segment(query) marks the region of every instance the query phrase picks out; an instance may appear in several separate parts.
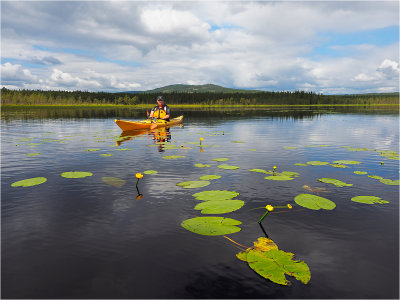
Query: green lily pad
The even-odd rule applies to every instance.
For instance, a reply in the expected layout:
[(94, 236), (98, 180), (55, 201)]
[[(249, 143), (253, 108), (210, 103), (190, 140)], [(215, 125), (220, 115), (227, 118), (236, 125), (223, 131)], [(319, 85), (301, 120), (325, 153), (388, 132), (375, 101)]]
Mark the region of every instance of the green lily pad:
[(284, 146), (283, 148), (286, 149), (291, 149), (292, 150), (297, 149), (297, 147)]
[(28, 153), (30, 154), (26, 154), (26, 156), (37, 156), (42, 154), (40, 153)]
[(338, 187), (349, 186), (353, 186), (353, 184), (348, 184), (339, 180), (330, 178), (320, 178), (322, 179), (318, 179), (318, 181), (326, 183), (333, 184)]
[(71, 172), (65, 172), (61, 174), (62, 177), (69, 178), (82, 178), (94, 175), (90, 172), (83, 172), (77, 171), (73, 171)]
[(212, 166), (208, 164), (197, 163), (199, 164), (195, 164), (194, 166), (199, 168), (210, 167)]
[(358, 161), (342, 160), (336, 160), (338, 161), (334, 161), (333, 163), (340, 164), (348, 165), (348, 164), (352, 165), (356, 164), (360, 164), (362, 163)]
[(254, 149), (248, 149), (248, 151), (253, 151), (254, 152), (258, 150)]
[(100, 156), (105, 157), (109, 157), (114, 155), (112, 154), (100, 154)]
[(351, 201), (362, 203), (369, 204), (373, 204), (377, 203), (379, 204), (390, 203), (389, 201), (383, 200), (379, 197), (373, 196), (357, 196), (350, 199), (353, 200)]
[(381, 180), (381, 179), (385, 179), (383, 177), (375, 175), (368, 175), (369, 178)]
[(239, 169), (241, 167), (226, 164), (222, 164), (217, 167), (219, 168), (229, 170)]
[(307, 164), (303, 163), (296, 163), (293, 165), (300, 166), (309, 166)]
[(85, 149), (84, 151), (92, 152), (101, 150), (98, 148), (92, 148), (90, 149)]
[(240, 194), (235, 191), (219, 190), (212, 190), (208, 191), (204, 191), (191, 195), (194, 197), (198, 200), (208, 201), (213, 200), (226, 200), (231, 199), (239, 195)]
[(308, 265), (302, 261), (293, 260), (294, 254), (292, 253), (276, 249), (272, 249), (268, 251), (263, 251), (256, 249), (252, 249), (247, 252), (246, 260), (251, 268), (257, 273), (263, 277), (275, 283), (283, 285), (289, 285), (290, 283), (286, 278), (285, 274), (287, 275), (294, 276), (298, 280), (305, 284), (307, 284), (311, 278), (311, 274)]
[(220, 162), (227, 161), (230, 159), (228, 158), (214, 158), (216, 159), (212, 159), (212, 161), (216, 161)]
[(232, 141), (232, 143), (246, 143), (243, 141)]
[(268, 180), (283, 181), (287, 181), (292, 180), (295, 178), (291, 176), (275, 175), (277, 176), (270, 176), (264, 177), (264, 179)]
[(189, 219), (182, 222), (181, 226), (188, 230), (198, 234), (210, 236), (224, 235), (238, 232), (242, 229), (236, 225), (243, 224), (239, 221), (234, 219), (221, 217), (197, 217), (195, 218)]
[(170, 156), (164, 156), (161, 158), (166, 159), (174, 159), (183, 158), (187, 156), (173, 155), (172, 155)]
[(126, 183), (127, 182), (123, 179), (115, 177), (102, 177), (102, 181), (107, 184), (113, 186), (117, 187), (121, 187), (125, 185)]
[(398, 180), (385, 179), (381, 179), (380, 182), (388, 185), (400, 185), (400, 181)]
[(336, 206), (336, 204), (330, 200), (327, 199), (322, 197), (310, 194), (301, 194), (297, 196), (296, 196), (294, 200), (300, 206), (314, 210), (324, 209), (329, 210), (333, 210)]
[(368, 174), (368, 172), (362, 171), (354, 171), (354, 174), (360, 175), (364, 175)]
[(202, 215), (203, 214), (220, 214), (227, 213), (235, 211), (239, 209), (244, 205), (244, 201), (240, 200), (215, 200), (211, 201), (207, 201), (197, 204), (194, 209), (197, 210), (201, 210)]
[(351, 147), (346, 149), (349, 151), (353, 151), (354, 152), (361, 151), (365, 151), (369, 150), (366, 148), (355, 148)]
[(210, 183), (209, 181), (201, 180), (199, 181), (187, 181), (176, 184), (178, 186), (180, 186), (184, 188), (199, 188), (204, 187), (209, 185)]
[(288, 171), (283, 171), (281, 172), (277, 175), (282, 176), (291, 176), (298, 177), (300, 174), (296, 172)]
[(158, 174), (158, 171), (154, 170), (147, 170), (143, 172), (143, 173), (147, 175), (154, 174)]
[(221, 178), (221, 176), (217, 175), (205, 175), (199, 178), (201, 180), (213, 180)]
[(310, 161), (306, 163), (309, 165), (318, 166), (324, 165), (328, 165), (330, 163), (328, 162), (314, 161)]
[(347, 165), (339, 164), (329, 164), (332, 166), (336, 168), (348, 168), (348, 166)]
[(36, 177), (34, 178), (26, 179), (15, 182), (10, 185), (13, 187), (28, 187), (38, 185), (43, 183), (47, 181), (47, 178), (43, 177)]
[(116, 151), (124, 151), (133, 150), (130, 148), (118, 148), (120, 149), (116, 149)]

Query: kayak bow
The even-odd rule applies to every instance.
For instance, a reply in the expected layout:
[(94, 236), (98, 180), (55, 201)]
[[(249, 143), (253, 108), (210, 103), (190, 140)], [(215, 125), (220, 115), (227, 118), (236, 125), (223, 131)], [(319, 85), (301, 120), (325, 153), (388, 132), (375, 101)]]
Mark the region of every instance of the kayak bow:
[(127, 121), (116, 119), (115, 118), (115, 123), (123, 130), (121, 131), (126, 131), (142, 129), (151, 129), (170, 126), (171, 125), (179, 124), (183, 122), (183, 116), (179, 116), (179, 117), (171, 119), (168, 121), (160, 119), (157, 119), (157, 121), (153, 122), (149, 119), (140, 121)]

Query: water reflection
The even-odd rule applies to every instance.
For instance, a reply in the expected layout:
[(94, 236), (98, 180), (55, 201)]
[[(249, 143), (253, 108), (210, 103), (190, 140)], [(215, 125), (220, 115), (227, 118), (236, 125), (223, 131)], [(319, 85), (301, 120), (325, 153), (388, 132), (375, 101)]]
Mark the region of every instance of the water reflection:
[[(174, 116), (185, 115), (185, 119), (197, 120), (214, 119), (226, 120), (239, 119), (251, 117), (255, 118), (266, 117), (288, 119), (305, 119), (309, 120), (323, 115), (335, 113), (364, 114), (380, 114), (399, 115), (398, 106), (341, 106), (325, 107), (303, 106), (282, 106), (278, 107), (222, 107), (218, 108), (214, 107), (188, 108), (174, 108)], [(41, 119), (76, 119), (94, 119), (118, 118), (125, 119), (141, 119), (146, 118), (146, 108), (127, 108), (99, 107), (95, 108), (87, 107), (48, 107), (44, 108), (36, 107), (12, 107), (2, 106), (1, 118), (5, 121)]]

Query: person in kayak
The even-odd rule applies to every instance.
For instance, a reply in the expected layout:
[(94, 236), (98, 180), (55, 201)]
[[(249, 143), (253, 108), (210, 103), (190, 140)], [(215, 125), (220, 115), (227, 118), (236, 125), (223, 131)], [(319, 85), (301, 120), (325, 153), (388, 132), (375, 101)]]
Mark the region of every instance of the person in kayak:
[(156, 100), (157, 101), (157, 105), (153, 108), (152, 109), (150, 113), (150, 118), (154, 118), (161, 119), (168, 121), (169, 121), (170, 115), (170, 109), (165, 103), (165, 101), (163, 97), (162, 96), (158, 96)]

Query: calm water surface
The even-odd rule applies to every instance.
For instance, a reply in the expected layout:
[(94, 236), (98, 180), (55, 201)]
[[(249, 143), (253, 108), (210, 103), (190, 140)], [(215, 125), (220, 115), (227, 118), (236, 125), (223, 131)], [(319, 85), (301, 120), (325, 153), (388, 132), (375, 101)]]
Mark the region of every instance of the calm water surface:
[[(1, 234), (1, 276), (2, 298), (399, 298), (399, 186), (382, 184), (379, 180), (354, 174), (356, 170), (394, 180), (399, 178), (399, 161), (383, 157), (374, 150), (398, 151), (399, 131), (399, 109), (309, 109), (285, 110), (274, 108), (267, 110), (200, 110), (174, 111), (174, 115), (185, 114), (184, 126), (171, 127), (169, 132), (146, 133), (133, 137), (121, 136), (121, 131), (114, 123), (115, 118), (141, 120), (146, 111), (104, 109), (11, 110), (3, 108), (1, 123)], [(202, 236), (186, 230), (180, 225), (183, 220), (203, 215), (193, 207), (200, 202), (191, 195), (202, 190), (236, 190), (245, 204), (240, 210), (222, 215), (242, 222), (240, 232), (228, 236), (236, 242), (248, 246), (266, 233), (282, 250), (294, 253), (296, 259), (306, 262), (311, 269), (311, 281), (306, 285), (289, 276), (290, 287), (275, 284), (261, 277), (235, 256), (241, 250), (222, 236)], [(294, 196), (308, 192), (303, 185), (327, 190), (320, 194), (338, 205), (331, 211), (314, 211), (295, 205)], [(301, 174), (292, 181), (268, 181), (262, 173), (249, 172), (253, 168), (270, 169), (275, 165), (278, 171), (294, 171)], [(209, 174), (223, 176), (206, 187), (195, 189), (185, 189), (175, 184)], [(331, 162), (338, 160), (354, 160), (362, 162), (342, 169), (329, 166), (297, 166), (293, 164), (317, 160)], [(256, 222), (266, 210), (255, 208), (267, 205), (284, 205), (293, 204), (293, 210), (277, 210), (264, 219), (262, 229)], [(47, 182), (33, 187), (10, 187), (13, 182), (38, 176), (47, 178)], [(352, 196), (377, 196), (391, 203), (370, 205), (351, 201)], [(60, 174), (69, 171), (91, 171), (94, 176), (78, 179), (62, 178)], [(353, 187), (338, 187), (317, 181), (324, 176), (352, 183)], [(157, 175), (145, 175), (138, 185), (142, 198), (138, 200), (135, 173), (157, 169)], [(211, 160), (220, 157), (229, 158), (228, 164), (238, 166), (239, 170), (224, 170), (217, 167), (221, 163)], [(126, 180), (125, 186), (115, 187), (103, 182), (101, 177), (117, 177)], [(192, 149), (165, 150), (155, 140), (166, 137), (169, 145), (186, 146)], [(185, 157), (174, 160), (163, 159), (167, 155), (181, 155)], [(196, 163), (211, 164), (210, 168), (196, 168)], [(366, 151), (349, 151), (347, 147), (370, 149)], [(203, 147), (193, 144), (203, 137)], [(31, 153), (41, 153), (35, 156), (26, 156)]]

